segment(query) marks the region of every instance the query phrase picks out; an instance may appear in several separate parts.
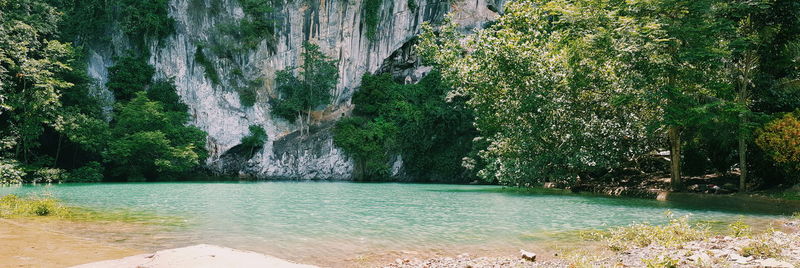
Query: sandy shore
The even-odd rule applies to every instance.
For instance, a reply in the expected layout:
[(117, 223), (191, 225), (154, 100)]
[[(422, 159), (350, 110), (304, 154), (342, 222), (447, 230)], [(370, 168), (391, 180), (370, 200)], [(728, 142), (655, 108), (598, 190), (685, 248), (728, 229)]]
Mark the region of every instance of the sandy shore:
[(145, 253), (138, 250), (116, 246), (105, 242), (74, 236), (54, 230), (52, 226), (61, 226), (65, 229), (71, 226), (76, 228), (93, 226), (59, 220), (13, 219), (0, 219), (0, 267), (70, 267), (74, 266), (84, 268), (133, 267), (157, 268), (162, 267), (266, 267), (313, 268), (317, 266), (298, 264), (263, 254), (211, 245), (200, 245), (159, 251), (152, 253)]
[(103, 260), (119, 258), (142, 253), (136, 250), (118, 247), (45, 229), (42, 224), (32, 222), (9, 219), (0, 219), (0, 267), (65, 267)]
[(115, 260), (103, 261), (81, 265), (72, 268), (125, 268), (130, 267), (153, 268), (189, 267), (198, 268), (227, 267), (238, 267), (242, 268), (251, 267), (300, 268), (317, 268), (314, 266), (294, 263), (274, 257), (254, 252), (240, 250), (212, 245), (201, 244), (182, 248), (164, 250), (151, 253), (138, 255)]

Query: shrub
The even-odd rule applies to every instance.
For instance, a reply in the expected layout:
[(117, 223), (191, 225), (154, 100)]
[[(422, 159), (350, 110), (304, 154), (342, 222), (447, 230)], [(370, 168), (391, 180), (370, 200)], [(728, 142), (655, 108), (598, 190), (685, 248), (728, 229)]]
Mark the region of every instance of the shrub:
[(29, 197), (23, 198), (12, 194), (0, 197), (0, 217), (29, 216), (57, 216), (62, 217), (70, 215), (71, 211), (69, 207), (63, 205), (60, 201), (48, 196), (38, 197)]
[(64, 182), (74, 182), (83, 183), (94, 182), (98, 182), (102, 181), (103, 177), (103, 167), (97, 162), (92, 161), (80, 168), (70, 171)]
[(195, 52), (194, 56), (195, 62), (202, 66), (204, 70), (207, 77), (212, 83), (212, 84), (216, 85), (220, 83), (219, 75), (214, 67), (213, 63), (208, 59), (203, 51), (203, 45), (198, 45)]
[(121, 57), (115, 59), (115, 64), (108, 69), (109, 73), (108, 77), (107, 88), (114, 93), (116, 100), (121, 101), (127, 101), (133, 98), (137, 92), (147, 87), (150, 83), (151, 79), (155, 72), (155, 69), (147, 63), (147, 59), (142, 56), (133, 56), (130, 55)]
[(23, 177), (26, 176), (26, 172), (22, 169), (18, 161), (11, 159), (6, 159), (0, 158), (0, 184), (18, 184), (23, 182)]
[(642, 259), (642, 261), (645, 265), (645, 267), (650, 268), (673, 268), (678, 267), (679, 263), (679, 260), (675, 259), (665, 256), (660, 256), (655, 258), (649, 259)]
[(786, 168), (793, 171), (800, 171), (800, 121), (794, 114), (788, 113), (781, 118), (773, 121), (767, 124), (760, 130), (757, 133), (756, 143), (773, 161)]
[(378, 26), (380, 22), (381, 16), (381, 6), (384, 0), (366, 0), (363, 4), (363, 14), (364, 22), (366, 29), (366, 37), (371, 41), (375, 40), (377, 36)]
[(743, 222), (742, 219), (740, 219), (728, 225), (729, 229), (729, 230), (732, 236), (737, 237), (748, 237), (752, 234), (752, 230), (750, 226)]
[(254, 106), (257, 100), (257, 89), (263, 84), (263, 80), (259, 79), (255, 79), (248, 82), (246, 86), (238, 89), (237, 91), (239, 95), (240, 104), (245, 107), (250, 107)]
[(265, 142), (268, 138), (266, 131), (261, 126), (255, 125), (251, 125), (249, 127), (250, 135), (246, 136), (241, 139), (241, 144), (246, 147), (259, 147), (263, 146)]
[(65, 176), (65, 171), (61, 169), (53, 168), (43, 168), (36, 170), (33, 174), (32, 181), (33, 183), (44, 182), (50, 183), (55, 182), (60, 182)]
[(654, 244), (666, 247), (674, 247), (686, 242), (702, 239), (709, 235), (709, 231), (707, 227), (702, 225), (697, 225), (693, 226), (689, 224), (687, 216), (676, 218), (668, 211), (669, 224), (659, 226), (645, 223), (616, 228), (610, 230), (606, 238), (609, 247), (613, 250), (618, 251), (650, 246)]
[(778, 257), (782, 251), (781, 246), (777, 243), (773, 241), (767, 236), (763, 236), (751, 242), (746, 246), (742, 247), (739, 252), (743, 257), (748, 257), (752, 256), (756, 258), (763, 259)]
[(246, 136), (241, 139), (241, 144), (242, 148), (248, 151), (248, 157), (252, 157), (254, 152), (256, 148), (262, 147), (268, 139), (268, 136), (266, 132), (261, 126), (255, 125), (251, 125), (249, 127), (250, 135)]

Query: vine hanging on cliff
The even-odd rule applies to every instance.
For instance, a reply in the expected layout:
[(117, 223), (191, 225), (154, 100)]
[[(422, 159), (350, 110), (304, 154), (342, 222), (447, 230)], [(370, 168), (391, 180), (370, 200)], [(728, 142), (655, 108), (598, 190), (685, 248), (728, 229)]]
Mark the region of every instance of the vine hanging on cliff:
[(366, 29), (366, 36), (370, 41), (374, 41), (377, 37), (378, 25), (380, 23), (381, 15), (380, 13), (381, 11), (382, 0), (365, 0), (363, 4), (363, 16), (364, 22)]

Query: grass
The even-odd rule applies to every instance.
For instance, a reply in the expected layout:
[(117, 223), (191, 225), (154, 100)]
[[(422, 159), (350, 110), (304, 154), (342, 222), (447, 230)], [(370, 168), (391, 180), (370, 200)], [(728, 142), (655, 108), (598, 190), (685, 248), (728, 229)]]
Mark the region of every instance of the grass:
[(66, 205), (65, 203), (46, 194), (22, 197), (12, 194), (0, 197), (0, 218), (50, 217), (74, 221), (97, 222), (120, 222), (144, 224), (150, 224), (166, 226), (181, 226), (186, 223), (182, 218), (174, 216), (167, 216), (157, 215), (150, 213), (127, 210), (102, 211)]
[(587, 240), (605, 241), (610, 249), (616, 251), (621, 251), (653, 245), (657, 245), (669, 248), (677, 247), (684, 243), (709, 237), (711, 233), (707, 225), (699, 224), (690, 224), (687, 217), (674, 217), (671, 212), (666, 212), (670, 223), (663, 225), (653, 225), (646, 223), (642, 223), (621, 227), (613, 228), (607, 231), (590, 231), (580, 233), (581, 237)]
[(35, 216), (49, 216), (66, 217), (72, 214), (73, 210), (57, 200), (47, 196), (41, 197), (34, 197), (22, 198), (13, 194), (11, 195), (7, 195), (0, 198), (0, 218)]
[(760, 259), (774, 258), (779, 256), (782, 251), (782, 246), (775, 242), (767, 236), (760, 236), (746, 246), (742, 247), (739, 252), (742, 256), (747, 257), (751, 256)]

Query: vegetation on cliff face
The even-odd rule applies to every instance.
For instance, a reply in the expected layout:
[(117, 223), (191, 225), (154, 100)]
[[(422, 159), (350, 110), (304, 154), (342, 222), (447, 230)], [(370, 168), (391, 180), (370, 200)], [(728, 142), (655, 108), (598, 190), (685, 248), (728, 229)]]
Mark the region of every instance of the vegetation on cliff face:
[(782, 164), (769, 158), (773, 138), (766, 138), (756, 147), (754, 130), (766, 127), (765, 133), (783, 131), (764, 123), (800, 108), (796, 79), (797, 73), (796, 43), (800, 38), (800, 5), (795, 1), (741, 1), (713, 0), (691, 1), (571, 1), (522, 0), (509, 2), (504, 13), (494, 25), (471, 36), (463, 36), (452, 23), (437, 29), (427, 25), (418, 48), (423, 56), (442, 71), (443, 78), (455, 88), (452, 94), (464, 96), (475, 115), (475, 124), (487, 146), (480, 149), (475, 160), (486, 164), (476, 172), (485, 179), (511, 185), (534, 185), (546, 182), (572, 183), (599, 178), (620, 170), (640, 168), (647, 155), (662, 150), (672, 151), (670, 171), (674, 189), (683, 189), (681, 179), (685, 170), (698, 173), (736, 170), (740, 175), (741, 189), (797, 182), (791, 172), (773, 167)]
[(273, 114), (292, 122), (300, 119), (306, 130), (311, 122), (311, 112), (324, 105), (328, 105), (331, 100), (331, 92), (336, 86), (339, 76), (337, 62), (321, 52), (319, 46), (312, 43), (305, 43), (304, 48), (302, 66), (296, 67), (297, 71), (293, 68), (276, 72), (275, 89), (281, 94), (278, 99), (273, 100)]
[(473, 176), (460, 164), (462, 158), (470, 153), (476, 132), (472, 126), (471, 112), (464, 107), (463, 99), (446, 100), (450, 87), (443, 83), (438, 72), (431, 72), (417, 84), (405, 85), (396, 83), (389, 74), (375, 75), (364, 75), (361, 88), (353, 97), (354, 108), (353, 117), (340, 121), (335, 128), (335, 143), (356, 160), (359, 179), (379, 180), (388, 178), (392, 157), (401, 156), (406, 170), (411, 176), (419, 180), (441, 182), (463, 182), (471, 180)]

